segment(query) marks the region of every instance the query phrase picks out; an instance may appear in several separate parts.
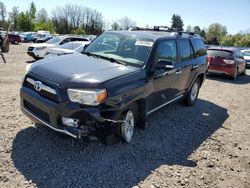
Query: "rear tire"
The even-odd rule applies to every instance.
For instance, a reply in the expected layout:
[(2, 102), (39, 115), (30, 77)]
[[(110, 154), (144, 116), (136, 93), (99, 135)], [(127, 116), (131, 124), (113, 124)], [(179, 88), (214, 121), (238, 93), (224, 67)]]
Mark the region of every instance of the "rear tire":
[(19, 43), (16, 39), (13, 43), (16, 45), (20, 44)]
[(199, 92), (200, 86), (201, 84), (199, 78), (197, 78), (194, 82), (188, 93), (184, 99), (183, 102), (183, 104), (187, 106), (191, 106), (194, 105), (197, 100), (197, 99)]
[(232, 80), (236, 80), (238, 76), (238, 70), (237, 68), (234, 75), (229, 78)]

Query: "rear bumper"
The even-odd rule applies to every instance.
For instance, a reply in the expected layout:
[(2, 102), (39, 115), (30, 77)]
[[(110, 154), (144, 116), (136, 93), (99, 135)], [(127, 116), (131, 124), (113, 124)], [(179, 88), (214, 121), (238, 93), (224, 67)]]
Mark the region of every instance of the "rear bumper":
[(230, 76), (234, 76), (235, 72), (237, 71), (235, 67), (231, 66), (233, 67), (219, 66), (209, 66), (208, 69), (208, 73), (219, 74), (224, 74)]
[[(34, 91), (26, 87), (22, 87), (20, 92), (21, 104), (21, 108), (24, 114), (26, 114), (30, 119), (36, 123), (42, 124), (54, 130), (54, 131), (66, 134), (74, 138), (79, 138), (94, 134), (100, 137), (102, 136), (106, 136), (113, 133), (113, 132), (121, 122), (109, 119), (106, 119), (102, 117), (99, 109), (95, 107), (82, 108), (79, 104), (68, 101), (60, 103), (57, 103), (43, 97)], [(62, 117), (66, 118), (70, 118), (79, 120), (79, 124), (77, 127), (67, 126), (62, 123)]]

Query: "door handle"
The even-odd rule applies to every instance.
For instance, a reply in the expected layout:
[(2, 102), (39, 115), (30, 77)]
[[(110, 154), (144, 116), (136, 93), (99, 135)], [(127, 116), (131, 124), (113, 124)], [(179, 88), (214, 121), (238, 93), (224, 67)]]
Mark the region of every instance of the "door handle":
[(199, 65), (193, 65), (192, 68), (195, 69), (199, 67)]
[(177, 70), (175, 73), (177, 75), (179, 75), (183, 72), (181, 70)]

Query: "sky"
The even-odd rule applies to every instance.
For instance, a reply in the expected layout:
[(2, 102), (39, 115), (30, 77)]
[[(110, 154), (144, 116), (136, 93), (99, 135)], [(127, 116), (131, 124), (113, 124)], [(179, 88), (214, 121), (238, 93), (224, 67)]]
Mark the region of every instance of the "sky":
[[(235, 34), (241, 31), (250, 30), (250, 0), (173, 0), (102, 0), (83, 0), (79, 1), (75, 0), (33, 0), (38, 10), (42, 8), (45, 8), (49, 14), (58, 6), (62, 6), (68, 3), (81, 5), (95, 9), (102, 13), (105, 21), (111, 23), (125, 16), (128, 17), (137, 23), (137, 26), (145, 27), (147, 25), (152, 26), (156, 25), (167, 26), (171, 26), (171, 18), (174, 13), (180, 15), (184, 23), (184, 30), (189, 24), (193, 27), (197, 25), (201, 28), (206, 28), (213, 23), (220, 23), (227, 27), (228, 34)], [(2, 1), (5, 5), (8, 12), (10, 12), (13, 6), (18, 6), (20, 11), (27, 10), (32, 0), (5, 0)]]

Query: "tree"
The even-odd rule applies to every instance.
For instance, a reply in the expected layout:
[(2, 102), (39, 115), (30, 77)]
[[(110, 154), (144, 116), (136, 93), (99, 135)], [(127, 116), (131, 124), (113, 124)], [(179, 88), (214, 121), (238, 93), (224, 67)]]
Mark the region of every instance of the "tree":
[(205, 42), (206, 40), (206, 34), (205, 29), (202, 29), (200, 35), (200, 36), (204, 38)]
[(13, 12), (9, 12), (9, 20), (12, 24), (13, 22), (13, 28), (14, 30), (18, 30), (18, 25), (17, 21), (19, 13), (18, 7), (17, 6), (13, 6), (12, 11)]
[(5, 3), (0, 2), (0, 19), (1, 21), (5, 21), (5, 18), (7, 13), (6, 8), (4, 4)]
[(192, 32), (192, 26), (190, 25), (188, 25), (186, 29), (186, 32)]
[(50, 19), (48, 19), (48, 15), (47, 11), (43, 8), (39, 10), (36, 15), (36, 21), (39, 22), (46, 22)]
[(36, 8), (34, 3), (33, 1), (30, 5), (29, 13), (30, 15), (30, 17), (33, 21), (36, 17)]
[(111, 25), (111, 29), (114, 30), (119, 30), (120, 29), (120, 25), (116, 22), (115, 22)]
[(195, 26), (193, 29), (193, 32), (199, 34), (201, 34), (201, 30), (199, 26)]
[(125, 16), (126, 17), (121, 18), (119, 21), (120, 29), (125, 30), (127, 30), (132, 27), (136, 26), (136, 22)]
[(207, 31), (206, 36), (207, 43), (211, 44), (215, 44), (216, 45), (220, 44), (220, 42), (223, 36), (225, 36), (227, 33), (227, 28), (224, 26), (218, 23), (214, 23), (209, 26)]
[(55, 29), (57, 33), (64, 34), (78, 32), (79, 30), (77, 29), (83, 29), (86, 33), (87, 34), (97, 34), (97, 35), (103, 32), (104, 24), (103, 17), (101, 13), (96, 10), (85, 7), (78, 5), (66, 4), (64, 7), (60, 6), (53, 10), (52, 13), (52, 19), (55, 26)]
[(173, 29), (176, 29), (178, 31), (183, 31), (183, 27), (184, 25), (181, 17), (177, 14), (173, 14), (172, 18), (171, 19), (171, 24), (172, 22), (171, 29), (175, 30)]

